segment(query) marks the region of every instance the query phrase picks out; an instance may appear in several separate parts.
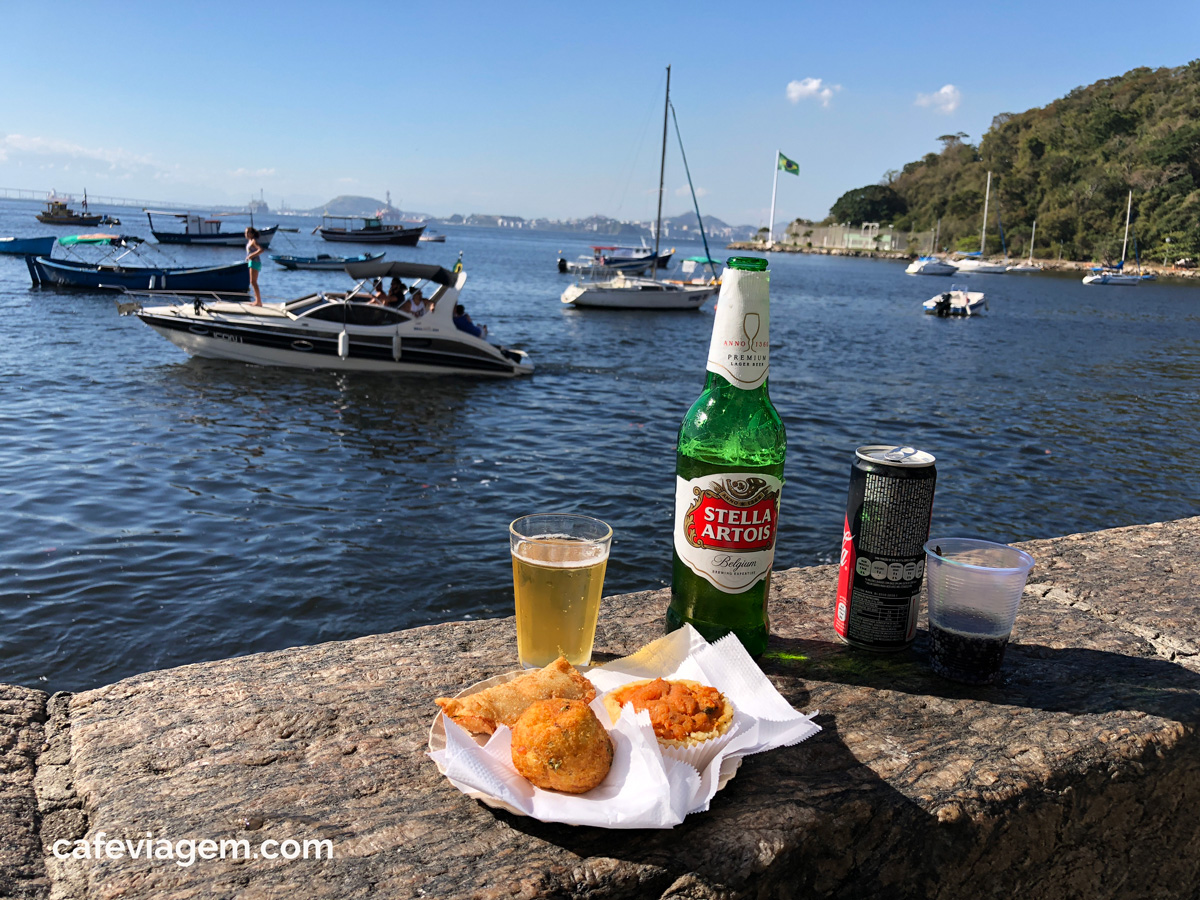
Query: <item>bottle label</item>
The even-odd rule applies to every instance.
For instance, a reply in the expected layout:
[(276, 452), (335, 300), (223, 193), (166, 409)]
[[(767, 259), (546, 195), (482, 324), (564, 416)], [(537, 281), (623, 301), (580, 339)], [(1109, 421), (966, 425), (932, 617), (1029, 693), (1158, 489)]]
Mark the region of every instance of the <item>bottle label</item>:
[(727, 269), (722, 272), (722, 285), (719, 296), (706, 369), (720, 375), (736, 387), (748, 390), (759, 388), (767, 380), (769, 357), (769, 273)]
[(773, 564), (782, 480), (772, 476), (742, 473), (718, 473), (690, 480), (677, 477), (674, 546), (677, 555), (690, 570), (726, 593), (741, 593), (768, 577)]

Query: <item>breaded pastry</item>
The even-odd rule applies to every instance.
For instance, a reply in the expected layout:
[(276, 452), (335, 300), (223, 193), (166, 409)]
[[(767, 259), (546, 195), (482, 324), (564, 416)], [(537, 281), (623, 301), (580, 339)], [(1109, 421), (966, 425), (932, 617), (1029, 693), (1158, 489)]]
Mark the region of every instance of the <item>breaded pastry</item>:
[(492, 734), (500, 723), (512, 726), (532, 702), (552, 698), (565, 698), (590, 703), (596, 695), (594, 686), (562, 656), (542, 669), (530, 671), (513, 680), (461, 698), (436, 698), (435, 703), (460, 726), (474, 733)]
[(715, 688), (687, 680), (667, 680), (659, 679), (633, 682), (607, 693), (602, 701), (613, 722), (620, 718), (622, 706), (630, 702), (636, 711), (648, 710), (655, 735), (660, 744), (670, 747), (690, 747), (719, 736), (728, 730), (733, 718), (733, 705)]
[(614, 755), (614, 747), (610, 736), (587, 703), (580, 700), (553, 699), (538, 701), (530, 705), (513, 726), (511, 754), (513, 764), (519, 773), (537, 787), (574, 794), (587, 792), (601, 783), (610, 770)]

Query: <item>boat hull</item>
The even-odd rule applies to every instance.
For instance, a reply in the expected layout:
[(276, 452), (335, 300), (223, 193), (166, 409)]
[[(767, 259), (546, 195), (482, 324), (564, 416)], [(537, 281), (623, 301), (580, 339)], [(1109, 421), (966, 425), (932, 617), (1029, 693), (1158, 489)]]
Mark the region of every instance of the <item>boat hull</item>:
[(1130, 286), (1138, 284), (1144, 280), (1141, 276), (1113, 273), (1100, 273), (1086, 276), (1082, 279), (1082, 284), (1089, 285)]
[(580, 307), (651, 310), (669, 310), (698, 309), (708, 300), (717, 294), (719, 286), (689, 286), (662, 284), (657, 286), (602, 287), (595, 285), (575, 285), (568, 287), (560, 298), (564, 304)]
[[(152, 235), (159, 243), (168, 244), (182, 244), (212, 246), (232, 246), (241, 247), (245, 245), (246, 239), (243, 233), (229, 232), (220, 232), (212, 234), (191, 234), (184, 232), (167, 232), (151, 230)], [(258, 245), (266, 250), (277, 231), (278, 225), (259, 230)]]
[(72, 260), (56, 260), (44, 257), (27, 256), (26, 260), (33, 284), (37, 286), (76, 288), (95, 290), (143, 290), (165, 289), (184, 291), (243, 293), (249, 291), (249, 270), (245, 263), (210, 267), (176, 268), (138, 267), (88, 264)]
[(956, 274), (1005, 274), (1007, 271), (1007, 266), (1003, 264), (990, 263), (971, 260), (962, 260), (954, 264), (956, 267)]
[(384, 226), (378, 229), (358, 229), (320, 228), (319, 233), (325, 241), (338, 242), (385, 244), (404, 246), (416, 246), (426, 226), (408, 228), (397, 226)]
[(959, 271), (954, 265), (938, 260), (923, 260), (919, 259), (910, 264), (905, 270), (906, 274), (915, 275), (940, 276), (953, 276)]
[(56, 239), (52, 236), (47, 237), (25, 238), (0, 238), (0, 254), (48, 256), (52, 253), (53, 247)]
[[(925, 314), (943, 317), (966, 317), (978, 315), (988, 308), (984, 293), (954, 289), (931, 298), (923, 303), (923, 307)], [(939, 310), (939, 301), (948, 293), (950, 305)]]
[(44, 224), (63, 226), (92, 226), (101, 224), (104, 215), (56, 215), (41, 213), (36, 216), (37, 220)]
[(136, 315), (152, 329), (192, 356), (276, 367), (387, 374), (426, 375), (469, 375), (493, 377), (510, 377), (533, 373), (533, 364), (506, 357), (493, 346), (482, 341), (476, 346), (463, 346), (464, 341), (440, 341), (435, 337), (401, 335), (399, 359), (395, 354), (395, 329), (380, 329), (378, 334), (350, 333), (346, 358), (339, 356), (338, 332), (315, 333), (294, 329), (275, 329), (267, 331), (235, 321), (218, 322), (166, 315), (150, 309), (136, 311)]
[(291, 270), (340, 271), (349, 263), (371, 262), (383, 258), (386, 254), (382, 252), (363, 254), (351, 257), (341, 257), (325, 255), (320, 255), (316, 257), (271, 256), (272, 260), (282, 267)]

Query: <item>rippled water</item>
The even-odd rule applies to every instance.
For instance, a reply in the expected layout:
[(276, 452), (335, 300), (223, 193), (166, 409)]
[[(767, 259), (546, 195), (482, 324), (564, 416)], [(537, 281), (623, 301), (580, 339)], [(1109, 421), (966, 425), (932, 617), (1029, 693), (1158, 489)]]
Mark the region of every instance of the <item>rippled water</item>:
[[(448, 243), (390, 250), (388, 256), (451, 264), (462, 249), (469, 278), (463, 298), (476, 321), (489, 323), (493, 339), (530, 350), (536, 375), (512, 381), (407, 379), (324, 374), (191, 359), (135, 319), (118, 317), (112, 295), (31, 289), (23, 260), (0, 256), (0, 671), (0, 680), (58, 689), (85, 688), (154, 668), (451, 620), (509, 614), (512, 588), (505, 528), (512, 517), (535, 510), (579, 511), (605, 518), (616, 532), (605, 591), (618, 594), (669, 583), (675, 429), (700, 387), (713, 314), (579, 311), (562, 308), (555, 255), (587, 252), (580, 236), (447, 227)], [(1200, 451), (1200, 288), (1163, 283), (1128, 288), (1083, 286), (1075, 276), (972, 276), (989, 295), (990, 315), (967, 321), (924, 317), (918, 305), (950, 280), (908, 277), (892, 262), (783, 255), (772, 257), (772, 397), (787, 425), (790, 445), (777, 564), (782, 567), (831, 562), (837, 554), (852, 449), (866, 442), (909, 442), (939, 457), (934, 531), (1017, 540), (1195, 515), (1199, 496), (1193, 474)], [(267, 298), (296, 297), (311, 287), (344, 285), (338, 274), (291, 273), (266, 265), (262, 281)], [(37, 204), (0, 201), (0, 235), (67, 234), (34, 221)], [(301, 233), (278, 235), (269, 252), (330, 252), (301, 221)], [(241, 258), (239, 249), (185, 248), (173, 254), (181, 263)], [(121, 209), (125, 232), (148, 235), (136, 211)], [(678, 257), (701, 250), (681, 242)]]

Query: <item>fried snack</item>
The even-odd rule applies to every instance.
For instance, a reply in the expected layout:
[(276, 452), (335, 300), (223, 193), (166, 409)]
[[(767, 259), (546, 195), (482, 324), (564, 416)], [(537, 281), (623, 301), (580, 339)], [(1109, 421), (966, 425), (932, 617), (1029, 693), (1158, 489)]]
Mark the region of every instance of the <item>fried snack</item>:
[(588, 704), (580, 700), (553, 699), (536, 701), (522, 714), (513, 727), (511, 753), (513, 765), (519, 773), (537, 787), (573, 794), (585, 793), (600, 784), (608, 774), (614, 757), (614, 748), (611, 738)]
[(553, 698), (565, 698), (590, 703), (596, 695), (594, 686), (562, 656), (542, 669), (528, 672), (513, 680), (461, 698), (436, 698), (435, 703), (458, 724), (472, 733), (491, 735), (499, 724), (512, 726), (526, 709), (535, 701)]
[(679, 748), (692, 747), (722, 735), (728, 730), (733, 718), (733, 705), (716, 689), (694, 681), (682, 680), (671, 681), (659, 679), (633, 682), (616, 689), (604, 696), (603, 702), (613, 722), (617, 721), (625, 704), (631, 703), (636, 711), (648, 710), (656, 737), (661, 745)]

